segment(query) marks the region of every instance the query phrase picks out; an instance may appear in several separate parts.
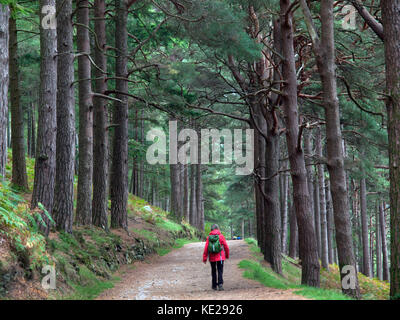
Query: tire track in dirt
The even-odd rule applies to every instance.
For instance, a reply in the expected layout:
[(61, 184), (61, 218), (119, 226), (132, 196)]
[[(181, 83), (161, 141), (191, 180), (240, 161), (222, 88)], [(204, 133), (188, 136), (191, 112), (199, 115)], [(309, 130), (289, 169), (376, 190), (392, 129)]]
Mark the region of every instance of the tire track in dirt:
[(225, 261), (224, 270), (224, 291), (215, 291), (211, 289), (211, 269), (209, 264), (202, 264), (202, 255), (205, 243), (201, 242), (188, 244), (161, 257), (155, 255), (141, 262), (136, 262), (132, 265), (124, 266), (120, 269), (119, 275), (122, 280), (115, 284), (114, 288), (105, 291), (96, 299), (104, 300), (216, 300), (306, 300), (303, 297), (293, 294), (291, 290), (281, 290), (266, 287), (256, 281), (242, 277), (243, 271), (237, 266), (241, 260), (251, 258), (251, 254), (248, 246), (243, 240), (227, 241), (230, 248), (230, 259)]

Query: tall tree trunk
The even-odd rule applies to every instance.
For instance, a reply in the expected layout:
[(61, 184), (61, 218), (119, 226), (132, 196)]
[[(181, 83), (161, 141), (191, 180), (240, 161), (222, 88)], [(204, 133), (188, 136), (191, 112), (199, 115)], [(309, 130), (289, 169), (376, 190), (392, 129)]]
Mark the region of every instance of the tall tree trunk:
[(8, 102), (9, 80), (9, 29), (9, 7), (0, 3), (0, 179), (5, 178), (5, 172), (7, 159), (8, 137), (7, 131), (8, 121)]
[(400, 185), (400, 146), (397, 139), (400, 135), (400, 34), (400, 0), (381, 0), (382, 18), (385, 41), (386, 83), (388, 97), (386, 102), (388, 117), (389, 151), (390, 181), (390, 206), (391, 218), (390, 222), (391, 228), (391, 249), (390, 280), (391, 282), (390, 295), (392, 299), (400, 299), (400, 190), (398, 186)]
[(185, 217), (185, 213), (184, 194), (184, 165), (181, 163), (179, 163), (179, 171), (180, 195), (181, 195), (180, 204), (182, 212), (181, 211), (182, 219), (186, 218)]
[(57, 109), (56, 166), (55, 197), (53, 210), (53, 214), (57, 229), (62, 230), (68, 233), (72, 233), (73, 218), (74, 210), (74, 187), (75, 165), (75, 111), (74, 80), (74, 51), (73, 34), (72, 11), (72, 0), (59, 0), (57, 8), (57, 41), (58, 45), (57, 80)]
[(282, 50), (284, 58), (283, 65), (283, 78), (285, 79), (284, 92), (285, 93), (282, 97), (284, 107), (286, 127), (286, 135), (293, 188), (293, 202), (295, 206), (299, 236), (299, 242), (300, 258), (302, 262), (302, 284), (316, 287), (320, 287), (320, 265), (318, 259), (317, 241), (313, 224), (313, 218), (311, 207), (310, 195), (308, 191), (307, 176), (304, 155), (301, 145), (301, 132), (299, 132), (299, 121), (297, 97), (297, 81), (294, 50), (293, 43), (293, 35), (292, 12), (286, 13), (291, 5), (289, 0), (280, 0), (281, 14)]
[(79, 225), (92, 225), (92, 195), (93, 173), (93, 104), (91, 80), (91, 64), (88, 55), (90, 54), (89, 15), (89, 0), (76, 0), (77, 12), (77, 50), (81, 54), (78, 58), (79, 97), (79, 154), (78, 175), (77, 194), (76, 223)]
[[(31, 133), (32, 135), (32, 127), (31, 129), (32, 123), (32, 112), (30, 107), (28, 107), (27, 112), (27, 148), (28, 156), (31, 157), (32, 157), (31, 144), (32, 138)], [(11, 82), (11, 79), (10, 80)]]
[[(349, 206), (346, 187), (346, 175), (344, 167), (344, 161), (342, 143), (342, 135), (340, 126), (339, 103), (337, 95), (337, 87), (335, 71), (334, 37), (333, 18), (333, 2), (328, 0), (322, 0), (321, 5), (321, 14), (322, 28), (321, 47), (324, 52), (323, 58), (317, 58), (318, 69), (321, 77), (324, 95), (324, 99), (326, 126), (328, 168), (330, 175), (330, 184), (332, 199), (334, 216), (336, 237), (339, 265), (339, 270), (343, 270), (344, 266), (353, 266), (356, 271), (356, 263), (352, 246), (352, 242), (351, 225), (349, 213)], [(357, 273), (355, 272), (355, 286), (348, 289), (342, 288), (343, 292), (348, 295), (358, 299), (360, 296)], [(346, 273), (341, 273), (342, 280)]]
[(125, 0), (115, 0), (116, 11), (115, 18), (115, 47), (117, 48), (116, 55), (116, 91), (117, 91), (116, 98), (123, 102), (116, 101), (114, 105), (113, 121), (116, 125), (114, 130), (113, 143), (111, 182), (111, 227), (127, 229), (128, 225), (127, 218), (128, 182), (128, 103), (127, 99), (128, 87), (128, 82), (123, 79), (128, 77), (127, 62), (128, 51), (127, 44), (128, 33), (127, 29), (128, 9)]
[(35, 159), (36, 153), (36, 116), (35, 107), (33, 103), (31, 105), (32, 114), (31, 121), (32, 121), (31, 126), (31, 157)]
[(133, 158), (132, 159), (132, 166), (131, 173), (130, 184), (129, 182), (130, 186), (129, 189), (131, 194), (134, 194), (134, 189), (135, 181), (134, 183), (135, 176), (135, 172), (134, 168), (135, 162)]
[[(279, 172), (279, 151), (280, 139), (279, 135), (274, 133), (272, 129), (269, 129), (266, 141), (266, 150), (265, 161), (266, 165), (265, 172), (265, 177), (271, 177), (264, 186), (264, 192), (267, 196), (264, 200), (264, 207), (265, 235), (266, 241), (268, 238), (269, 244), (265, 247), (269, 249), (264, 253), (264, 258), (271, 263), (271, 267), (276, 273), (281, 274), (282, 272), (282, 264), (281, 260), (282, 256), (281, 245), (281, 219), (279, 197), (279, 175), (275, 173)], [(266, 118), (269, 128), (273, 127), (273, 122), (271, 113), (267, 113)]]
[[(359, 272), (363, 272), (363, 267), (362, 269), (363, 264), (362, 257), (363, 256), (362, 251), (363, 250), (362, 245), (362, 234), (361, 219), (361, 215), (359, 210), (358, 201), (358, 192), (356, 191), (354, 192), (355, 198), (353, 202), (354, 202), (354, 212), (355, 212), (357, 216), (356, 221), (357, 219), (357, 223), (356, 227), (357, 229), (358, 243), (358, 253), (359, 257), (358, 258), (358, 262), (360, 266)], [(357, 186), (354, 186), (354, 190), (356, 187)]]
[(334, 250), (333, 245), (334, 223), (334, 218), (331, 194), (330, 189), (330, 184), (328, 179), (326, 182), (327, 189), (325, 194), (326, 196), (326, 202), (327, 224), (327, 228), (328, 250), (328, 258), (329, 264), (335, 263), (334, 262)]
[(20, 103), (19, 76), (18, 51), (18, 43), (16, 19), (10, 16), (9, 23), (9, 56), (10, 87), (11, 117), (11, 127), (12, 163), (12, 184), (28, 190), (28, 183), (26, 169), (24, 134), (24, 120), (22, 107)]
[[(335, 58), (334, 33), (333, 1), (329, 0), (321, 0), (320, 10), (321, 22), (321, 41), (313, 24), (311, 13), (305, 0), (300, 0), (300, 4), (302, 8), (306, 23), (313, 42), (313, 48), (317, 63), (318, 71), (320, 75), (322, 83), (326, 125), (326, 139), (328, 169), (330, 176), (330, 184), (333, 206), (335, 226), (339, 263), (339, 270), (342, 271), (345, 266), (353, 266), (353, 270), (355, 277), (354, 286), (342, 288), (343, 293), (358, 299), (360, 295), (355, 257), (352, 245), (351, 223), (350, 219), (347, 192), (342, 141), (342, 134), (340, 124), (340, 119), (339, 100), (337, 94), (337, 90)], [(341, 273), (341, 280), (346, 276), (346, 272)]]
[[(56, 172), (56, 144), (57, 122), (56, 110), (57, 96), (57, 30), (50, 25), (45, 29), (41, 23), (40, 28), (40, 44), (41, 52), (40, 75), (39, 104), (39, 111), (37, 141), (34, 184), (31, 205), (32, 208), (36, 208), (40, 202), (47, 210), (51, 214), (53, 208), (55, 176)], [(48, 235), (50, 226), (48, 218), (43, 213), (43, 220), (45, 224), (42, 224), (40, 228), (45, 235)], [(47, 5), (55, 9), (55, 0), (40, 0), (40, 9)], [(45, 13), (40, 12), (40, 21), (43, 21)]]
[[(284, 173), (280, 175), (281, 186), (280, 191), (281, 189), (281, 206), (282, 234), (281, 238), (282, 246), (282, 253), (286, 254), (287, 248), (287, 241), (288, 219), (288, 185), (288, 181), (289, 177), (287, 173)], [(282, 168), (283, 170), (287, 170), (287, 162), (285, 162)]]
[(360, 215), (358, 212), (358, 192), (356, 189), (355, 180), (351, 178), (350, 183), (351, 205), (352, 216), (352, 220), (353, 232), (355, 236), (353, 239), (353, 246), (355, 251), (355, 255), (359, 272), (362, 272), (362, 260), (361, 262), (362, 254), (361, 255), (362, 248), (362, 244), (360, 220)]
[[(203, 187), (203, 181), (202, 168), (203, 170), (200, 160), (199, 163), (195, 165), (196, 171), (196, 198), (197, 216), (196, 221), (197, 219), (197, 227), (202, 233), (204, 230), (204, 210)], [(201, 143), (198, 143), (198, 159), (201, 159)], [(199, 141), (201, 141), (201, 128), (197, 127)]]
[[(282, 250), (281, 235), (282, 223), (279, 198), (279, 175), (275, 173), (279, 172), (280, 140), (280, 136), (278, 132), (278, 115), (276, 114), (274, 101), (267, 101), (263, 95), (255, 97), (257, 101), (257, 110), (261, 122), (259, 127), (263, 129), (263, 134), (265, 141), (264, 157), (260, 159), (264, 161), (265, 172), (263, 177), (269, 179), (264, 183), (262, 200), (264, 201), (262, 213), (263, 217), (265, 249), (264, 254), (264, 260), (270, 262), (272, 268), (277, 274), (282, 274)], [(256, 70), (258, 86), (265, 86), (264, 82), (267, 76), (267, 62), (265, 58), (261, 58), (256, 64)], [(279, 53), (281, 50), (281, 33), (279, 21), (274, 21), (274, 29), (273, 33), (274, 47)], [(277, 70), (273, 77), (277, 77), (278, 72)]]
[[(93, 187), (92, 216), (94, 225), (102, 228), (108, 231), (108, 222), (107, 218), (108, 214), (108, 147), (108, 120), (107, 105), (105, 99), (100, 96), (95, 96), (93, 101), (94, 103), (94, 132), (93, 155)], [(104, 95), (107, 89), (106, 77), (107, 67), (107, 59), (105, 54), (106, 48), (106, 24), (105, 15), (106, 7), (105, 0), (95, 0), (94, 5), (95, 31), (97, 38), (97, 44), (94, 48), (95, 58), (95, 63), (99, 67), (95, 69), (95, 85), (96, 93)]]
[(383, 259), (382, 257), (383, 269), (383, 280), (388, 281), (389, 279), (389, 269), (388, 256), (386, 238), (386, 221), (384, 207), (384, 203), (385, 202), (381, 201), (379, 207), (379, 221), (381, 238), (382, 246), (382, 251)]
[(197, 219), (197, 228), (201, 231), (205, 230), (204, 229), (204, 220), (203, 199), (203, 191), (202, 172), (202, 168), (201, 164), (197, 164), (195, 165), (196, 171), (196, 198), (197, 216), (196, 221)]
[(196, 218), (197, 214), (196, 197), (196, 182), (195, 165), (191, 164), (190, 167), (190, 210), (189, 223), (193, 226), (195, 226), (197, 222)]
[[(321, 222), (321, 263), (323, 268), (328, 269), (329, 267), (328, 242), (327, 217), (326, 205), (325, 182), (325, 177), (324, 166), (318, 163), (317, 168), (319, 192), (319, 206)], [(321, 129), (318, 126), (316, 136), (316, 153), (318, 157), (323, 157)]]
[(316, 213), (315, 193), (314, 183), (315, 177), (314, 178), (313, 168), (311, 164), (312, 162), (311, 155), (312, 157), (312, 132), (309, 130), (305, 130), (303, 137), (304, 143), (304, 154), (306, 165), (308, 190), (310, 198), (310, 208), (313, 216), (314, 222), (314, 226), (317, 243), (318, 253), (320, 252), (320, 247), (319, 226), (319, 217)]
[(366, 186), (366, 181), (363, 177), (360, 182), (360, 193), (361, 215), (362, 238), (363, 246), (363, 274), (369, 277), (372, 277), (371, 270), (371, 261), (369, 244), (368, 229), (368, 217), (367, 213)]
[(376, 246), (376, 263), (377, 269), (376, 273), (377, 277), (379, 280), (383, 280), (382, 259), (382, 246), (380, 230), (379, 217), (379, 211), (380, 203), (378, 200), (377, 205), (377, 209), (375, 218)]
[[(279, 135), (274, 133), (273, 126), (273, 121), (271, 112), (263, 114), (264, 105), (253, 100), (254, 119), (257, 123), (257, 128), (263, 132), (263, 134), (257, 134), (258, 141), (255, 145), (258, 149), (256, 153), (257, 159), (255, 159), (257, 172), (261, 179), (255, 183), (258, 190), (259, 212), (259, 217), (260, 237), (259, 242), (266, 261), (270, 263), (273, 270), (277, 273), (282, 273), (281, 260), (281, 221), (279, 197), (279, 175), (275, 173), (279, 172)], [(268, 181), (262, 181), (268, 178)], [(261, 66), (258, 70), (262, 70)]]
[(189, 182), (188, 165), (184, 165), (183, 184), (183, 204), (184, 202), (183, 208), (184, 214), (184, 218), (186, 222), (189, 222)]
[[(144, 188), (144, 180), (145, 176), (144, 165), (145, 163), (142, 159), (140, 162), (140, 166), (139, 187), (139, 193), (140, 197), (144, 198), (145, 197)], [(144, 109), (141, 110), (140, 129), (141, 133), (140, 134), (140, 142), (143, 147), (144, 143)]]
[(298, 236), (298, 231), (296, 215), (294, 207), (294, 205), (290, 206), (289, 215), (290, 234), (289, 241), (289, 257), (293, 258), (293, 259), (297, 257)]
[[(138, 185), (137, 180), (137, 156), (133, 154), (132, 161), (132, 165), (131, 180), (130, 185), (131, 183), (131, 193), (137, 196), (138, 196), (138, 192), (137, 185)], [(134, 133), (133, 137), (135, 141), (138, 141), (138, 109), (135, 110), (134, 124), (132, 130)]]
[[(261, 251), (264, 255), (265, 251), (265, 243), (266, 243), (264, 235), (265, 234), (264, 221), (264, 207), (265, 201), (262, 193), (264, 189), (264, 182), (256, 179), (254, 187), (255, 192), (256, 210), (257, 241)], [(267, 177), (266, 176), (265, 169), (265, 140), (263, 136), (257, 131), (255, 131), (254, 152), (254, 169), (256, 174), (263, 178)], [(255, 111), (254, 117), (254, 121), (259, 121), (259, 114)], [(260, 122), (258, 122), (258, 126), (262, 131), (261, 127)]]
[(321, 223), (320, 208), (319, 187), (319, 182), (318, 175), (313, 173), (314, 177), (313, 181), (314, 181), (313, 185), (314, 195), (313, 194), (314, 202), (314, 212), (315, 230), (317, 241), (318, 253), (320, 259), (321, 257), (321, 250), (322, 252), (321, 243)]
[(370, 217), (369, 229), (370, 237), (369, 236), (370, 242), (370, 269), (371, 275), (369, 276), (373, 279), (375, 270), (374, 265), (374, 258), (373, 260), (374, 254), (374, 250), (375, 236), (373, 228), (372, 214)]
[(173, 213), (174, 214), (176, 218), (180, 219), (182, 218), (181, 211), (182, 209), (180, 204), (181, 204), (180, 186), (179, 177), (180, 179), (179, 170), (179, 164), (170, 164), (170, 180), (171, 192), (170, 196), (171, 202), (170, 200), (171, 206), (171, 213)]

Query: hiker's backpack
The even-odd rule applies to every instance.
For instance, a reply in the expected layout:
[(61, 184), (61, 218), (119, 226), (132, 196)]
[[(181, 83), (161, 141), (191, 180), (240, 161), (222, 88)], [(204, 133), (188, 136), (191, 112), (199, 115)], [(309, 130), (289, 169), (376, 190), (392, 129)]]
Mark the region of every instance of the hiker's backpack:
[(219, 253), (223, 250), (222, 249), (219, 239), (219, 235), (217, 234), (215, 235), (209, 235), (209, 239), (208, 252), (211, 253)]

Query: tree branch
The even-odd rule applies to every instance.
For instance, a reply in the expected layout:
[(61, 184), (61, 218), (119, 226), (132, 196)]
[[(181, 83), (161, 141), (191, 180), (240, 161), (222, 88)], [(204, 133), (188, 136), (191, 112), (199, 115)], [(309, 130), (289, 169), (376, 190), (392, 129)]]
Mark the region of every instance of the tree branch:
[(359, 0), (349, 0), (349, 2), (353, 5), (364, 20), (368, 25), (383, 42), (384, 40), (384, 32), (382, 24), (377, 21), (375, 17), (373, 17), (370, 13)]

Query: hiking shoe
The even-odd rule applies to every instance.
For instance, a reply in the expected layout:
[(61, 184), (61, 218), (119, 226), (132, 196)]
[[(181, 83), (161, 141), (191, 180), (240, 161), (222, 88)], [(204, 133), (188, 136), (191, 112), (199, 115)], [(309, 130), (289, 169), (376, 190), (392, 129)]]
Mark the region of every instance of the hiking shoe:
[(217, 290), (217, 287), (212, 287), (212, 290)]
[(220, 291), (224, 291), (223, 285), (221, 283), (218, 287), (219, 292)]

